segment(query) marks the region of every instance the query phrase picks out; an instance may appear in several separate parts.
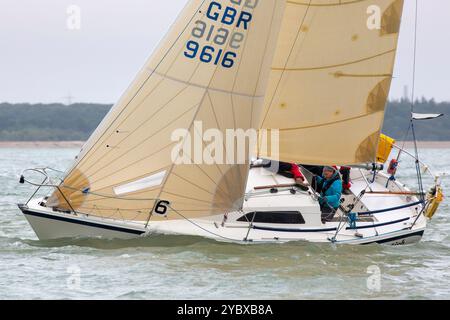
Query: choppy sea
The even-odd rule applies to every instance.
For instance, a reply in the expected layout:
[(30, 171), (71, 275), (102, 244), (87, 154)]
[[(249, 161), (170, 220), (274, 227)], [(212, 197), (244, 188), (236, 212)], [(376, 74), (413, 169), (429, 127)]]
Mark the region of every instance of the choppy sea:
[[(67, 168), (77, 153), (78, 149), (0, 148), (0, 299), (450, 299), (450, 211), (449, 202), (445, 201), (437, 215), (431, 222), (422, 242), (413, 246), (393, 247), (376, 245), (364, 246), (342, 246), (295, 243), (280, 245), (238, 245), (221, 243), (194, 237), (158, 236), (129, 241), (85, 240), (70, 240), (46, 242), (39, 241), (15, 204), (25, 201), (33, 191), (32, 187), (18, 184), (18, 179), (22, 169), (34, 167), (49, 166), (63, 170)], [(437, 173), (450, 172), (450, 149), (423, 149), (420, 157)], [(413, 167), (404, 165), (397, 178), (414, 187), (416, 180)], [(432, 178), (426, 178), (425, 182), (430, 185)], [(442, 185), (450, 185), (445, 177)]]

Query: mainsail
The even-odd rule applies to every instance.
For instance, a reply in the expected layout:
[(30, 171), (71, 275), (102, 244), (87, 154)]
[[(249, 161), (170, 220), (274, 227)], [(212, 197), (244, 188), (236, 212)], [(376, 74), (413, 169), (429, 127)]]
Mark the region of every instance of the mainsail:
[[(260, 127), (266, 129), (280, 129), (279, 158), (285, 161), (309, 164), (334, 164), (341, 165), (371, 162), (375, 160), (378, 141), (384, 118), (385, 108), (393, 75), (393, 71), (403, 7), (403, 0), (288, 0), (276, 54), (274, 60), (263, 114)], [(271, 158), (263, 150), (259, 150), (259, 156)]]
[(286, 3), (278, 0), (191, 0), (178, 18), (168, 34), (121, 99), (113, 108), (88, 141), (57, 191), (49, 198), (48, 205), (63, 209), (71, 209), (96, 216), (143, 221), (147, 221), (152, 213), (152, 219), (178, 219), (182, 217), (200, 217), (239, 209), (242, 204), (249, 167), (248, 162), (235, 165), (231, 162), (207, 164), (196, 161), (194, 154), (178, 155), (192, 160), (192, 164), (174, 163), (173, 150), (180, 142), (173, 139), (174, 132), (184, 129), (187, 136), (202, 139), (199, 125), (203, 131), (214, 128), (225, 134), (226, 129), (242, 129), (257, 128), (262, 113), (265, 94), (278, 36)]

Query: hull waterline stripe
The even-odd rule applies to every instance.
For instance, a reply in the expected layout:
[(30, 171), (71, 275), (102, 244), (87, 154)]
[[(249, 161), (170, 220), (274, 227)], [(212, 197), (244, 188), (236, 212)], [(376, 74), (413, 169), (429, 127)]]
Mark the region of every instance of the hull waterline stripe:
[[(335, 231), (338, 229), (336, 228), (312, 229), (295, 229), (277, 228), (267, 227), (253, 226), (253, 229), (267, 231), (289, 232), (303, 233), (307, 233), (328, 232)], [(410, 218), (405, 218), (403, 219), (397, 220), (379, 224), (376, 224), (364, 226), (358, 226), (355, 228), (351, 228), (347, 227), (346, 230), (356, 230), (373, 228), (385, 226), (399, 223), (404, 222), (410, 220)]]
[(21, 209), (24, 215), (28, 215), (35, 216), (41, 218), (66, 222), (74, 224), (82, 225), (96, 228), (103, 229), (120, 232), (138, 235), (141, 235), (145, 233), (145, 231), (136, 230), (113, 226), (109, 225), (105, 225), (96, 223), (71, 219), (58, 216), (55, 216), (37, 212), (30, 211), (25, 209)]

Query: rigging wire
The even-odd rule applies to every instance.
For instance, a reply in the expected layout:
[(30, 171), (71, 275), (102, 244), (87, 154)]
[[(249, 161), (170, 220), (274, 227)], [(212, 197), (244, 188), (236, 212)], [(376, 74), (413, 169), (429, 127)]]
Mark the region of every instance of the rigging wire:
[(418, 31), (418, 21), (419, 17), (418, 13), (419, 9), (418, 4), (418, 0), (415, 0), (415, 10), (414, 33), (414, 37), (413, 60), (412, 87), (411, 98), (411, 116), (410, 129), (412, 133), (414, 145), (416, 161), (416, 167), (418, 183), (419, 190), (420, 196), (420, 200), (424, 201), (425, 200), (423, 192), (424, 190), (421, 170), (420, 166), (420, 162), (419, 153), (413, 115), (415, 110), (416, 86), (417, 57)]
[(414, 33), (414, 37), (413, 58), (412, 79), (411, 105), (411, 113), (414, 113), (415, 103), (416, 77), (416, 73), (417, 53), (417, 41), (418, 21), (418, 0), (415, 0), (415, 12)]

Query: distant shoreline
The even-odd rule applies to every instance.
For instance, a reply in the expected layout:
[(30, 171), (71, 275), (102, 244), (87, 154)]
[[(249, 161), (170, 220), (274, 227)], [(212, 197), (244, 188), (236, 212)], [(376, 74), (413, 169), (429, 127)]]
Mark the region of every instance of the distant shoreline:
[[(80, 148), (84, 145), (85, 141), (0, 141), (0, 148)], [(419, 141), (418, 144), (419, 148), (430, 149), (445, 149), (450, 148), (450, 141)], [(414, 145), (412, 141), (407, 141), (409, 142), (405, 142), (405, 148), (412, 148)], [(403, 146), (403, 142), (398, 141), (397, 144), (399, 146)]]

